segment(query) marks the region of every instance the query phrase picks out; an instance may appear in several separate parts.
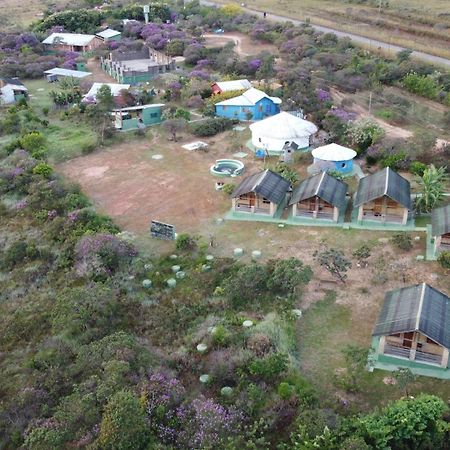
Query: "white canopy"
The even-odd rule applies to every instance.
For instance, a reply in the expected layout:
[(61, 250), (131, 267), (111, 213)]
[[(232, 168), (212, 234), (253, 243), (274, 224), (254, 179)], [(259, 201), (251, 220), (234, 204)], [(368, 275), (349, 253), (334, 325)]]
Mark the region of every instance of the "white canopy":
[(339, 144), (332, 143), (315, 149), (312, 151), (312, 155), (315, 159), (319, 159), (325, 161), (347, 161), (352, 159), (357, 156), (357, 153), (353, 150), (349, 148), (338, 145)]
[(261, 136), (265, 136), (275, 139), (282, 139), (286, 141), (292, 140), (296, 138), (308, 137), (318, 131), (318, 129), (315, 124), (286, 112), (280, 112), (280, 113), (250, 125), (249, 127), (253, 133), (257, 133)]
[(119, 96), (122, 90), (128, 90), (131, 85), (129, 84), (104, 83), (95, 82), (90, 89), (87, 94), (83, 97), (83, 101), (96, 101), (96, 96), (98, 91), (103, 85), (107, 85), (110, 89), (113, 96)]
[(252, 143), (255, 148), (259, 149), (263, 149), (274, 155), (278, 155), (282, 153), (284, 147), (287, 142), (294, 143), (301, 149), (307, 149), (310, 145), (310, 137), (318, 131), (317, 127), (311, 122), (305, 120), (286, 112), (280, 112), (280, 113), (250, 125), (252, 136)]
[(83, 78), (92, 75), (92, 73), (90, 72), (80, 71), (62, 68), (55, 68), (44, 71), (44, 74), (51, 74), (55, 75), (72, 77), (77, 78)]
[(68, 45), (79, 46), (85, 46), (89, 44), (95, 37), (94, 35), (90, 35), (71, 33), (53, 33), (45, 39), (42, 43), (51, 45), (59, 43)]

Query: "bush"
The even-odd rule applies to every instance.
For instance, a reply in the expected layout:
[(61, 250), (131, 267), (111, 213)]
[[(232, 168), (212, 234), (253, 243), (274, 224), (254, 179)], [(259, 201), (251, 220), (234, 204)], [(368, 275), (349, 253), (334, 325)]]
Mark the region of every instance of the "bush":
[(230, 128), (237, 122), (231, 119), (223, 118), (212, 118), (201, 122), (192, 124), (190, 128), (192, 133), (197, 136), (204, 137), (213, 136)]
[(292, 257), (285, 260), (275, 260), (269, 261), (267, 267), (270, 274), (267, 283), (267, 287), (274, 293), (284, 295), (290, 294), (294, 292), (297, 286), (308, 283), (311, 279), (313, 274), (311, 268), (303, 263), (301, 260)]
[(263, 358), (254, 360), (249, 364), (248, 369), (250, 374), (264, 379), (269, 380), (273, 377), (278, 376), (287, 370), (288, 359), (286, 354), (282, 353), (273, 353)]
[(182, 251), (194, 251), (197, 247), (197, 238), (193, 237), (186, 233), (181, 233), (183, 234), (178, 235), (176, 239), (176, 249)]
[(9, 270), (13, 269), (16, 265), (24, 261), (27, 256), (27, 244), (23, 241), (19, 241), (12, 244), (5, 253), (3, 263), (2, 261), (2, 266)]
[(390, 154), (381, 159), (380, 163), (382, 167), (389, 167), (395, 170), (402, 168), (406, 162), (407, 160), (407, 155), (405, 151), (401, 151), (399, 152)]
[(222, 192), (223, 192), (228, 195), (231, 195), (233, 192), (235, 188), (235, 184), (231, 183), (226, 183), (222, 188)]
[(437, 260), (442, 267), (446, 269), (450, 269), (450, 251), (442, 251), (439, 255)]
[(414, 174), (415, 175), (422, 177), (424, 173), (424, 171), (427, 169), (427, 165), (423, 163), (418, 161), (415, 161), (410, 164), (410, 172)]
[(45, 137), (39, 131), (33, 131), (24, 135), (20, 140), (21, 147), (29, 152), (33, 152), (42, 148), (45, 147)]
[(45, 163), (39, 163), (32, 169), (33, 174), (42, 176), (45, 178), (49, 178), (53, 172), (53, 170), (51, 166)]
[(402, 250), (407, 251), (411, 250), (413, 247), (412, 238), (406, 233), (397, 233), (392, 236), (391, 240), (394, 245), (398, 248)]

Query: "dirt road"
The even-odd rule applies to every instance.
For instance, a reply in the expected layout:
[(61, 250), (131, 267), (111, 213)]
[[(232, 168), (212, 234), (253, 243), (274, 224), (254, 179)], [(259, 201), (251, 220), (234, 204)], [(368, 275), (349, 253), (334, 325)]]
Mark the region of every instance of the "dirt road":
[[(406, 49), (400, 46), (395, 45), (381, 41), (372, 39), (359, 35), (322, 26), (311, 24), (316, 30), (326, 33), (333, 33), (340, 37), (348, 37), (357, 44), (361, 44), (370, 48), (384, 50), (395, 53)], [(413, 51), (411, 56), (429, 63), (434, 64), (448, 68), (450, 68), (450, 60), (448, 59), (418, 51)], [(289, 21), (298, 25), (305, 23), (301, 21), (278, 15), (267, 13), (267, 19), (279, 22), (284, 22)], [(262, 16), (263, 12), (257, 10), (244, 7), (243, 9), (247, 12), (257, 14)], [(217, 3), (206, 0), (201, 0), (201, 3), (207, 6), (217, 6)]]

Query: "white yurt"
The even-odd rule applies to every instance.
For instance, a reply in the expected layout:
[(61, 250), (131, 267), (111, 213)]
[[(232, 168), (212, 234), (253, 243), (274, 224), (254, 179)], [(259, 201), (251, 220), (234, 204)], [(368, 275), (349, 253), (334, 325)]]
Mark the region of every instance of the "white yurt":
[(319, 130), (313, 123), (301, 118), (287, 112), (280, 112), (280, 113), (250, 125), (250, 129), (252, 133), (252, 143), (256, 150), (262, 149), (272, 155), (279, 155), (283, 153), (283, 149), (286, 143), (293, 143), (297, 145), (299, 150), (307, 149), (310, 145), (310, 138)]

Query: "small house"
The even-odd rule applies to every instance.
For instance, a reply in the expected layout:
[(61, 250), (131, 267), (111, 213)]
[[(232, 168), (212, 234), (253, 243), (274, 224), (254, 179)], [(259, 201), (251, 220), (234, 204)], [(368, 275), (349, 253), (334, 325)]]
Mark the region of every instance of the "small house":
[(96, 36), (102, 40), (104, 42), (117, 41), (121, 40), (121, 32), (108, 28), (98, 33), (96, 33)]
[(162, 122), (162, 109), (165, 104), (148, 104), (146, 105), (142, 105), (122, 108), (113, 110), (115, 128), (124, 131), (147, 128), (145, 127)]
[(104, 42), (98, 37), (93, 35), (70, 33), (53, 33), (45, 39), (42, 43), (49, 48), (53, 50), (79, 52), (89, 52), (94, 50)]
[(373, 332), (374, 339), (372, 345), (375, 351), (375, 368), (378, 363), (384, 363), (393, 370), (399, 367), (408, 367), (413, 370), (418, 368), (433, 369), (432, 367), (448, 369), (450, 342), (450, 297), (425, 283), (387, 292), (384, 301), (383, 305)]
[(100, 88), (105, 85), (109, 87), (111, 91), (112, 97), (118, 97), (121, 95), (122, 91), (130, 89), (130, 84), (126, 84), (104, 83), (97, 83), (97, 82), (92, 85), (90, 89), (85, 95), (82, 100), (83, 103), (96, 103), (96, 96)]
[(289, 143), (294, 143), (298, 150), (304, 150), (309, 148), (313, 136), (318, 132), (318, 128), (313, 123), (287, 112), (281, 112), (258, 122), (251, 124), (249, 127), (252, 133), (252, 145), (256, 150), (262, 149), (270, 155), (282, 155), (286, 144)]
[(217, 116), (231, 119), (244, 120), (260, 120), (266, 117), (272, 116), (280, 112), (279, 106), (283, 100), (277, 97), (271, 97), (262, 91), (254, 88), (251, 88), (239, 96), (216, 103), (215, 110)]
[(345, 211), (346, 202), (347, 184), (324, 172), (318, 174), (304, 180), (293, 190), (289, 204), (292, 208), (292, 218), (307, 218), (329, 220), (336, 222), (339, 220), (340, 213)]
[(314, 158), (314, 164), (318, 170), (334, 170), (340, 173), (345, 174), (351, 173), (353, 169), (353, 160), (357, 155), (356, 151), (346, 147), (341, 146), (335, 143), (333, 143), (316, 148), (312, 151), (312, 155)]
[(4, 105), (13, 104), (19, 100), (28, 97), (28, 90), (21, 81), (17, 78), (8, 78), (0, 77), (0, 105)]
[(251, 82), (246, 79), (241, 79), (239, 80), (225, 81), (213, 83), (211, 87), (213, 95), (219, 94), (225, 92), (238, 91), (251, 89), (252, 87)]
[(354, 207), (357, 208), (357, 218), (358, 222), (365, 220), (388, 223), (405, 225), (408, 220), (408, 216), (412, 206), (411, 202), (410, 185), (409, 181), (402, 177), (388, 167), (380, 171), (360, 179), (354, 202)]
[(290, 188), (290, 183), (280, 175), (269, 170), (266, 170), (247, 177), (237, 186), (232, 194), (232, 211), (253, 214), (259, 214), (263, 215), (274, 216), (279, 206), (284, 204), (287, 196), (287, 193)]
[(437, 208), (432, 211), (432, 219), (431, 234), (434, 241), (434, 245), (435, 253), (439, 253), (441, 251), (450, 251), (450, 204), (444, 207)]

